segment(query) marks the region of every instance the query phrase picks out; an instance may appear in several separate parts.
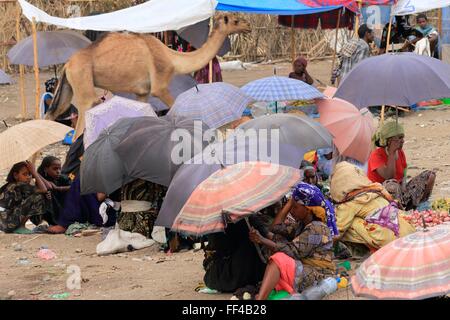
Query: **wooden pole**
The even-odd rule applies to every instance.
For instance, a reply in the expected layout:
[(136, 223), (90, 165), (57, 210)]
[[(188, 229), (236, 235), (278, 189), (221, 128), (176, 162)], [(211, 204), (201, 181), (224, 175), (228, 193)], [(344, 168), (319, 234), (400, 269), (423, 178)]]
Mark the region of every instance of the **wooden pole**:
[(39, 119), (40, 117), (39, 107), (40, 97), (40, 87), (39, 74), (38, 57), (37, 40), (36, 21), (34, 17), (33, 16), (32, 23), (32, 32), (33, 42), (34, 62), (35, 84), (35, 115), (35, 119)]
[(361, 0), (357, 0), (358, 5), (359, 9), (359, 13), (356, 17), (355, 24), (354, 37), (357, 37), (358, 35), (358, 30), (361, 23), (360, 22), (360, 17), (362, 8), (362, 4)]
[(389, 23), (387, 38), (386, 43), (386, 53), (388, 53), (390, 43), (390, 39), (392, 27), (393, 18), (391, 15)]
[(441, 36), (442, 33), (443, 26), (442, 15), (442, 9), (441, 7), (438, 11), (438, 31)]
[[(23, 119), (27, 118), (27, 111), (25, 95), (24, 80), (24, 67), (23, 65), (19, 65), (19, 86), (21, 102), (21, 114)], [(17, 6), (16, 25), (16, 38), (17, 44), (21, 39), (20, 28), (21, 8), (18, 4)]]
[(332, 77), (333, 73), (335, 67), (337, 52), (337, 48), (339, 32), (340, 23), (342, 11), (342, 9), (340, 9), (338, 13), (338, 16), (336, 30), (334, 50), (333, 55), (331, 71), (331, 75)]
[[(389, 23), (387, 38), (386, 43), (386, 53), (388, 53), (390, 41), (391, 32), (392, 28), (392, 24), (393, 18), (391, 15)], [(381, 123), (382, 125), (384, 121), (385, 111), (385, 105), (383, 105), (381, 111)]]
[(296, 45), (295, 36), (294, 21), (295, 17), (293, 14), (291, 17), (291, 56), (292, 64), (295, 60), (296, 56)]
[[(209, 71), (208, 76), (209, 74), (209, 83), (212, 83), (213, 81), (213, 60), (210, 60), (209, 65)], [(214, 18), (212, 16), (210, 19), (210, 34), (212, 33), (213, 29)]]

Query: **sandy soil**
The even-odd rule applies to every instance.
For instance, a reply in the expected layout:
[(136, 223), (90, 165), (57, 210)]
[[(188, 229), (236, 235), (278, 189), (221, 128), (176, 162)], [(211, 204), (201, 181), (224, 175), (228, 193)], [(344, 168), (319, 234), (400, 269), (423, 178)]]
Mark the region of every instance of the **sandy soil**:
[[(103, 257), (98, 257), (95, 253), (96, 246), (100, 241), (100, 235), (77, 238), (72, 238), (61, 235), (0, 235), (0, 299), (56, 299), (50, 295), (69, 292), (69, 299), (230, 299), (230, 294), (222, 294), (210, 295), (197, 293), (193, 290), (203, 279), (202, 252), (189, 251), (168, 256), (160, 251), (157, 246), (125, 254)], [(409, 174), (414, 175), (425, 169), (437, 169), (437, 182), (432, 197), (450, 196), (450, 108), (444, 108), (439, 110), (429, 110), (409, 114), (400, 120), (405, 125), (406, 133), (405, 151), (411, 168)], [(15, 123), (14, 117), (20, 113), (18, 98), (18, 84), (10, 86), (0, 86), (0, 120), (6, 119), (9, 125)], [(246, 70), (224, 72), (224, 80), (241, 86), (251, 80), (273, 74), (274, 65), (262, 65)], [(330, 61), (310, 63), (308, 68), (313, 77), (327, 84), (331, 67)], [(69, 290), (66, 282), (73, 278), (70, 272), (78, 267), (81, 273), (81, 290)], [(29, 110), (34, 106), (34, 86), (33, 77), (30, 73), (26, 78), (27, 102)], [(36, 254), (41, 246), (46, 246), (58, 254), (56, 259), (49, 261), (44, 261), (37, 258)], [(44, 155), (51, 154), (64, 158), (67, 147), (54, 145), (44, 149)], [(356, 299), (349, 289), (341, 289), (327, 299)], [(277, 74), (286, 75), (291, 68), (288, 64), (276, 65)], [(50, 72), (41, 74), (42, 82), (52, 76)], [(31, 263), (21, 266), (19, 258), (25, 258)], [(4, 180), (6, 172), (2, 171), (0, 175), (0, 181)], [(17, 244), (21, 244), (21, 251), (15, 251)]]

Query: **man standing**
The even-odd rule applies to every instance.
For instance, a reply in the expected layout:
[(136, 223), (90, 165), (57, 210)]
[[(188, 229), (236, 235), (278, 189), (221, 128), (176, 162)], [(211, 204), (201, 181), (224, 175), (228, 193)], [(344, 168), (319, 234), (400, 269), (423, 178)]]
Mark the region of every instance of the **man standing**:
[(350, 72), (358, 63), (370, 56), (371, 52), (369, 44), (374, 41), (374, 33), (365, 23), (359, 27), (358, 32), (359, 39), (351, 39), (348, 43), (344, 45), (339, 54), (339, 59), (340, 63), (337, 69), (333, 73), (331, 81), (333, 85), (337, 78), (343, 79), (346, 74)]

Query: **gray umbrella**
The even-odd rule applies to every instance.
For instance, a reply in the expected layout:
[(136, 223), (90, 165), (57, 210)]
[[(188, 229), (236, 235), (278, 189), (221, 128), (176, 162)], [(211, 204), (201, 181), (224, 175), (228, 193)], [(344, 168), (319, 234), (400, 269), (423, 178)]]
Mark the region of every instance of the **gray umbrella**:
[(0, 69), (0, 84), (12, 84), (13, 82), (13, 81), (10, 77), (10, 76), (6, 74), (3, 70)]
[[(209, 19), (202, 21), (195, 24), (181, 29), (177, 31), (178, 35), (197, 49), (201, 48), (208, 38), (209, 34)], [(222, 56), (231, 50), (231, 43), (228, 37), (224, 40), (224, 43), (216, 55)]]
[[(175, 99), (182, 93), (196, 86), (197, 82), (192, 76), (188, 75), (175, 75), (169, 85), (169, 90), (174, 99)], [(170, 108), (158, 98), (150, 95), (148, 102), (153, 108), (155, 112), (167, 110)], [(130, 99), (136, 99), (136, 95), (131, 93), (116, 93), (116, 95), (124, 97)]]
[(177, 170), (182, 163), (192, 158), (196, 153), (201, 152), (207, 144), (203, 139), (203, 134), (208, 128), (199, 121), (194, 121), (189, 119), (178, 117), (166, 117), (162, 118), (148, 118), (138, 124), (134, 125), (130, 128), (130, 133), (119, 145), (115, 150), (123, 162), (127, 175), (132, 177), (142, 179), (168, 187)]
[[(276, 139), (277, 131), (272, 132), (272, 129), (278, 129), (279, 139), (280, 143), (292, 145), (307, 151), (315, 149), (330, 147), (332, 146), (332, 137), (328, 130), (319, 123), (310, 118), (306, 117), (288, 114), (273, 114), (260, 117), (246, 122), (237, 127), (237, 129), (242, 129), (248, 134), (252, 133), (260, 135), (265, 133), (263, 129), (267, 129), (267, 138), (272, 139)], [(240, 134), (238, 130), (233, 134)], [(255, 131), (249, 130), (250, 129), (255, 129)]]
[(89, 146), (84, 153), (80, 171), (81, 193), (85, 194), (101, 192), (109, 194), (122, 187), (122, 185), (133, 180), (126, 175), (124, 167), (121, 160), (114, 150), (125, 136), (132, 125), (144, 121), (146, 117), (140, 118), (122, 118), (106, 129), (100, 134), (96, 141)]
[[(90, 40), (84, 36), (76, 32), (68, 30), (63, 30), (59, 31), (53, 31), (37, 32), (38, 60), (39, 67), (43, 67), (66, 63), (72, 55), (79, 50), (88, 46), (92, 43)], [(33, 42), (32, 35), (19, 42), (10, 49), (7, 55), (8, 58), (12, 64), (21, 64), (29, 66), (34, 66)]]
[(366, 59), (357, 65), (343, 80), (334, 96), (340, 98), (349, 102), (361, 109), (365, 107), (384, 105), (403, 106), (410, 106), (421, 101), (450, 97), (450, 65), (443, 62), (437, 59), (411, 53), (401, 53), (399, 54), (386, 54)]
[(264, 161), (269, 162), (269, 158), (275, 163), (296, 168), (299, 168), (305, 152), (291, 145), (281, 144), (277, 147), (270, 140), (254, 138), (250, 138), (242, 139), (232, 136), (224, 142), (215, 143), (207, 146), (203, 152), (181, 166), (174, 177), (167, 192), (157, 219), (155, 225), (171, 228), (174, 220), (196, 187), (211, 175), (225, 166), (247, 161)]

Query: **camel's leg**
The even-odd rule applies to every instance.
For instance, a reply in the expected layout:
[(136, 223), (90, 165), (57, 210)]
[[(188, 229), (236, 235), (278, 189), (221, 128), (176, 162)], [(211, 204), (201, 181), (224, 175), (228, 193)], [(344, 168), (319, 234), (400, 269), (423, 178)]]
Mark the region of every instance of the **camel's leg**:
[(87, 62), (83, 62), (83, 69), (75, 64), (74, 67), (66, 70), (67, 78), (71, 84), (74, 95), (74, 97), (77, 102), (76, 106), (79, 112), (78, 119), (75, 131), (74, 142), (84, 132), (85, 126), (85, 112), (93, 106), (97, 101), (97, 96), (95, 91), (91, 64)]
[[(170, 108), (174, 103), (174, 99), (168, 90), (169, 84), (174, 73), (168, 70), (163, 70), (155, 68), (150, 74), (151, 80), (151, 95), (159, 98), (163, 102)], [(155, 72), (156, 69), (160, 73)]]

